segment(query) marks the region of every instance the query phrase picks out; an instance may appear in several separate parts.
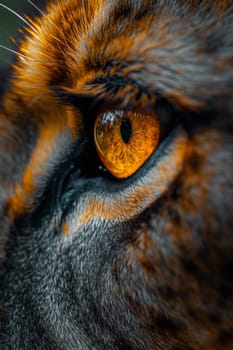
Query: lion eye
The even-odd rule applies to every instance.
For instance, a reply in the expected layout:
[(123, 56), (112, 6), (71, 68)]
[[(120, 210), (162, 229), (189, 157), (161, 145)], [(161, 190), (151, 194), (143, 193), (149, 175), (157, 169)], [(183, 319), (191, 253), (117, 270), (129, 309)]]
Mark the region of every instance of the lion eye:
[(137, 112), (118, 110), (113, 110), (100, 115), (97, 117), (94, 128), (94, 139), (97, 152), (105, 168), (115, 177), (120, 179), (128, 177), (136, 172), (141, 167), (154, 151), (158, 145), (160, 136), (160, 124), (156, 115), (145, 115)]

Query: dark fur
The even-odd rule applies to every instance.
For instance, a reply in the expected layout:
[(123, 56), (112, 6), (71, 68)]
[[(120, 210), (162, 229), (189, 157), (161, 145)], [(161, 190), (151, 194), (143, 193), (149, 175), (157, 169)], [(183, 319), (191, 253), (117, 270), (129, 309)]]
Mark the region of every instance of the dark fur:
[[(233, 218), (232, 214), (233, 196), (232, 90), (233, 80), (233, 9), (231, 1), (133, 1), (110, 0), (94, 19), (91, 7), (84, 1), (80, 1), (87, 28), (81, 39), (69, 41), (74, 35), (74, 25), (80, 30), (78, 21), (74, 23), (72, 15), (78, 7), (78, 1), (68, 1), (67, 12), (62, 13), (67, 22), (66, 39), (60, 47), (50, 36), (45, 39), (44, 48), (48, 55), (48, 61), (36, 63), (30, 51), (31, 62), (20, 63), (3, 102), (0, 124), (0, 174), (1, 232), (4, 260), (1, 284), (1, 321), (0, 348), (4, 350), (14, 349), (31, 350), (75, 349), (86, 350), (229, 350), (233, 349)], [(145, 195), (134, 216), (126, 204), (120, 214), (112, 219), (106, 219), (109, 212), (104, 212), (101, 219), (97, 207), (98, 201), (110, 207), (122, 199), (118, 194), (131, 195), (131, 200), (136, 201), (136, 191), (141, 180), (146, 188), (148, 182), (159, 170), (156, 165), (160, 162), (173, 172), (172, 143), (178, 136), (172, 131), (148, 162), (135, 175), (121, 182), (98, 170), (99, 162), (93, 149), (92, 128), (98, 110), (116, 108), (139, 108), (146, 114), (154, 108), (160, 113), (177, 120), (187, 135), (187, 155), (181, 170), (177, 170), (172, 182), (152, 190), (153, 203), (148, 203)], [(40, 126), (51, 118), (56, 124), (56, 116), (51, 116), (50, 105), (40, 91), (32, 97), (30, 83), (39, 89), (40, 84), (35, 77), (26, 75), (19, 88), (20, 73), (29, 64), (41, 66), (41, 76), (57, 111), (70, 108), (77, 113), (79, 133), (73, 142), (66, 131), (58, 138), (51, 158), (38, 173), (32, 194), (25, 190), (22, 207), (12, 205), (17, 186), (21, 181), (40, 138)], [(90, 199), (97, 203), (90, 217), (86, 218), (89, 209), (86, 205)], [(61, 39), (62, 18), (53, 34)], [(122, 46), (130, 38), (134, 38), (130, 45)], [(68, 223), (68, 232), (64, 232), (64, 225)], [(84, 207), (84, 217), (79, 213)], [(79, 216), (83, 221), (74, 220)], [(76, 81), (83, 83), (77, 87)]]

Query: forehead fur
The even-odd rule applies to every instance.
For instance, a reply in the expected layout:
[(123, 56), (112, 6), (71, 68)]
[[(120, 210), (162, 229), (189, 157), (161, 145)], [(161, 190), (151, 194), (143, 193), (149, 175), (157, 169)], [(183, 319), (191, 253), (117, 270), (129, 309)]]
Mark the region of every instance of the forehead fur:
[(124, 97), (127, 101), (135, 99), (139, 95), (153, 96), (158, 94), (167, 98), (178, 105), (192, 109), (214, 105), (223, 101), (226, 105), (232, 99), (233, 29), (233, 12), (229, 10), (229, 1), (212, 1), (207, 2), (197, 1), (160, 1), (144, 0), (137, 1), (113, 0), (109, 1), (95, 0), (93, 1), (65, 1), (59, 7), (55, 1), (48, 5), (48, 14), (41, 19), (37, 19), (34, 24), (35, 29), (30, 32), (30, 37), (21, 47), (21, 53), (26, 55), (28, 59), (18, 63), (16, 70), (21, 86), (26, 88), (28, 95), (28, 86), (33, 91), (44, 93), (50, 91), (52, 87), (57, 86), (79, 93), (86, 93), (112, 99)]

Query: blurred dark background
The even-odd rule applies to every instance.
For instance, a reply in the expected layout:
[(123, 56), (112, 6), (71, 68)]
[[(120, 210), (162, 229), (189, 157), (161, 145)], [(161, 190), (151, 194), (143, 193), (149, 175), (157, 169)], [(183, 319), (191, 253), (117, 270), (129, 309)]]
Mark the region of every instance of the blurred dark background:
[[(8, 10), (0, 6), (0, 44), (17, 51), (17, 45), (10, 40), (11, 36), (19, 43), (22, 37), (19, 30), (26, 26), (19, 18)], [(1, 3), (5, 5), (13, 10), (22, 16), (26, 15), (33, 19), (37, 15), (39, 15), (39, 11), (31, 4), (26, 0), (1, 0)], [(7, 51), (0, 47), (0, 94), (7, 80), (10, 75), (10, 68), (15, 59), (15, 54)], [(43, 10), (46, 0), (31, 0), (37, 7)]]

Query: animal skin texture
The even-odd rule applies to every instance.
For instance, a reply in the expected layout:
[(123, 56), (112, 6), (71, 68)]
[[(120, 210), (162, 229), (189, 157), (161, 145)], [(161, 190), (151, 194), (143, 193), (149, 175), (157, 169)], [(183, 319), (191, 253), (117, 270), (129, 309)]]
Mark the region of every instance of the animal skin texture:
[(25, 18), (26, 24), (12, 73), (2, 95), (0, 110), (0, 243), (1, 250), (0, 313), (0, 350), (233, 350), (233, 72), (233, 4), (231, 0), (50, 0), (35, 19)]

